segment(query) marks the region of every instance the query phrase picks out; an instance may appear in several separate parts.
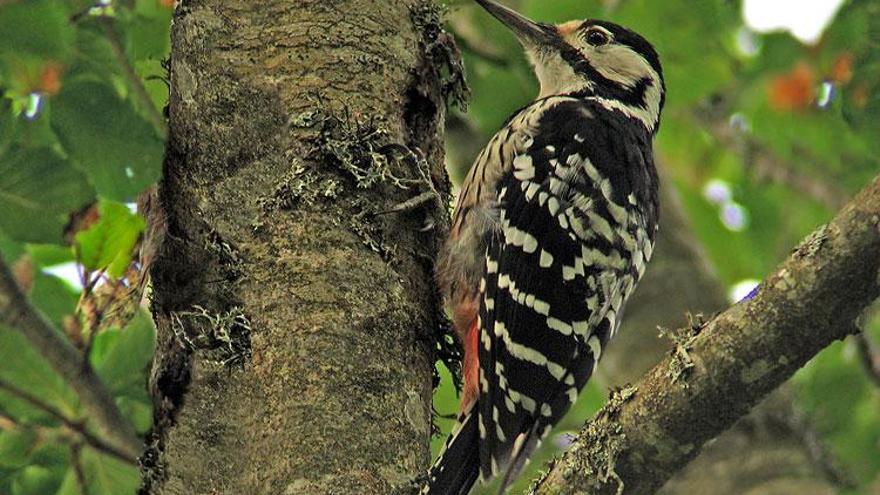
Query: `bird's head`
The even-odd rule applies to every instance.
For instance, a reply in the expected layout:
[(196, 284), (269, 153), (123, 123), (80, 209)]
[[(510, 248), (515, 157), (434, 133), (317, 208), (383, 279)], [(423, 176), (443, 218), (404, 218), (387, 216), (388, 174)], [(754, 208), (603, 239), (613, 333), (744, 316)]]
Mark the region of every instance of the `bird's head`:
[(486, 10), (512, 30), (524, 47), (540, 82), (540, 98), (558, 95), (576, 95), (594, 98), (607, 107), (616, 109), (639, 120), (652, 132), (656, 132), (665, 98), (665, 86), (659, 58), (653, 46), (639, 34), (611, 22), (596, 20), (572, 21), (557, 25), (535, 22), (510, 9), (491, 0), (475, 0)]

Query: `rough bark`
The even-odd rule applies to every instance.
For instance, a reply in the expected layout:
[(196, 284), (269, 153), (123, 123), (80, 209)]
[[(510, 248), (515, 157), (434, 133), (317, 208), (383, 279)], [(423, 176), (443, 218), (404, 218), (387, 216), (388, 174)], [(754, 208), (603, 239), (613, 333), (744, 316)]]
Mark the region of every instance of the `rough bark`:
[[(441, 149), (444, 107), (441, 82), (425, 50), (435, 32), (430, 2), (353, 0), (344, 2), (332, 0), (190, 0), (177, 7), (172, 34), (169, 144), (159, 196), (168, 227), (152, 271), (155, 289), (153, 306), (160, 337), (151, 383), (156, 409), (156, 425), (147, 454), (144, 494), (387, 494), (406, 490), (428, 462), (431, 423), (432, 347), (439, 323), (431, 263), (446, 212), (434, 215), (434, 230), (419, 232), (434, 205), (385, 215), (392, 205), (437, 187), (443, 195), (447, 189)], [(421, 175), (419, 161), (405, 151), (418, 149), (425, 153), (432, 168)]]
[(621, 486), (628, 495), (653, 493), (698, 453), (704, 443), (726, 429), (824, 347), (856, 331), (857, 321), (864, 309), (880, 295), (880, 181), (879, 177), (838, 214), (836, 219), (807, 238), (775, 272), (763, 282), (754, 298), (737, 304), (705, 324), (683, 329), (677, 344), (677, 351), (651, 370), (639, 384), (615, 394), (610, 403), (581, 434), (572, 447), (539, 484), (535, 493), (617, 493)]
[[(791, 394), (784, 385), (727, 431), (705, 447), (696, 458), (664, 485), (660, 492), (665, 495), (708, 493), (719, 495), (774, 495), (788, 493), (803, 495), (822, 495), (836, 493), (837, 475), (826, 458), (808, 423), (797, 409)], [(637, 380), (669, 353), (672, 341), (660, 337), (657, 328), (680, 328), (687, 323), (686, 314), (710, 316), (728, 306), (725, 291), (692, 232), (673, 187), (665, 180), (661, 191), (662, 223), (654, 258), (646, 275), (629, 304), (621, 330), (600, 364), (598, 379), (611, 387), (622, 387)]]

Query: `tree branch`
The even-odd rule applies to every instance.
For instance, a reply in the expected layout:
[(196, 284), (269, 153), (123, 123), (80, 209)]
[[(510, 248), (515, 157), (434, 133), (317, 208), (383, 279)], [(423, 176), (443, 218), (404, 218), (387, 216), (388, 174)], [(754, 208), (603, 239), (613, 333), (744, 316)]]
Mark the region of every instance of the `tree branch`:
[(855, 319), (880, 295), (880, 177), (846, 206), (830, 224), (821, 228), (804, 241), (771, 277), (766, 279), (753, 299), (737, 304), (704, 325), (687, 352), (694, 365), (681, 379), (673, 380), (677, 356), (668, 357), (646, 375), (638, 385), (620, 392), (581, 433), (570, 449), (537, 484), (534, 493), (543, 494), (587, 493), (592, 494), (625, 493), (630, 494), (651, 494), (698, 453), (703, 444), (726, 429), (827, 345), (856, 331)]
[(138, 74), (126, 55), (119, 36), (114, 27), (112, 19), (104, 16), (99, 16), (98, 21), (111, 47), (113, 54), (123, 71), (130, 84), (136, 98), (146, 112), (149, 120), (160, 135), (163, 140), (167, 139), (167, 126), (165, 118), (156, 106), (146, 89), (141, 78)]
[[(822, 495), (847, 484), (848, 478), (825, 450), (805, 415), (795, 404), (789, 387), (782, 386), (713, 442), (663, 486), (659, 493), (666, 495), (709, 493), (716, 495), (771, 495), (795, 486), (799, 495)], [(605, 388), (620, 387), (638, 380), (667, 355), (670, 349), (669, 340), (657, 337), (656, 327), (677, 328), (686, 324), (685, 314), (712, 315), (724, 310), (729, 304), (725, 289), (694, 234), (671, 180), (661, 174), (662, 227), (658, 234), (650, 267), (627, 306), (626, 315), (613, 343), (603, 355), (595, 379)], [(767, 456), (773, 456), (774, 462), (767, 464)], [(748, 458), (755, 462), (742, 462)]]
[(864, 368), (870, 379), (880, 387), (880, 351), (867, 333), (864, 331), (855, 336), (860, 358)]
[(74, 420), (68, 417), (46, 402), (0, 379), (0, 391), (4, 391), (15, 397), (48, 414), (62, 423), (68, 428), (79, 435), (86, 443), (95, 449), (106, 454), (133, 465), (137, 465), (137, 458), (130, 456), (92, 434), (88, 431), (83, 423)]
[[(840, 209), (847, 201), (849, 194), (844, 188), (834, 183), (834, 180), (826, 177), (814, 177), (801, 171), (803, 167), (781, 157), (748, 132), (731, 125), (729, 107), (722, 105), (718, 107), (695, 111), (694, 116), (701, 128), (708, 129), (721, 145), (729, 149), (737, 151), (742, 158), (745, 166), (755, 180), (781, 184), (833, 210)], [(801, 157), (805, 161), (816, 167), (815, 160), (808, 157)]]
[(112, 396), (89, 365), (83, 362), (80, 354), (30, 303), (19, 287), (4, 260), (0, 257), (0, 325), (21, 333), (42, 355), (76, 393), (86, 413), (107, 443), (130, 458), (135, 459), (141, 454), (142, 443), (137, 437), (132, 426), (122, 415), (116, 405)]

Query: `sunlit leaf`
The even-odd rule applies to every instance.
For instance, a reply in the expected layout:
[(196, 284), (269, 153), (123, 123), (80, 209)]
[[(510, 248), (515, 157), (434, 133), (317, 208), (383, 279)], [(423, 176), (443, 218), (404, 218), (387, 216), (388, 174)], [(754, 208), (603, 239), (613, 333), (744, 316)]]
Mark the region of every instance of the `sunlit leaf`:
[(54, 495), (83, 495), (77, 477), (75, 469), (71, 466), (67, 471), (58, 490)]
[(60, 484), (61, 480), (53, 471), (45, 467), (37, 465), (32, 465), (21, 469), (12, 484), (12, 488), (11, 495), (44, 495), (48, 493), (54, 493)]
[(87, 482), (89, 495), (134, 495), (141, 484), (140, 474), (138, 468), (112, 457), (101, 454), (90, 448), (86, 448), (82, 450), (81, 458), (83, 469)]
[(118, 393), (133, 384), (143, 389), (146, 380), (145, 371), (152, 358), (156, 338), (154, 325), (149, 315), (139, 312), (124, 329), (110, 339), (97, 354), (93, 354), (92, 363), (104, 383), (114, 392)]
[(94, 270), (106, 269), (108, 274), (112, 277), (118, 278), (126, 272), (131, 261), (134, 247), (144, 227), (144, 220), (139, 216), (130, 212), (125, 205), (109, 201), (102, 201), (99, 206), (100, 218), (98, 222), (86, 230), (79, 232), (76, 236), (76, 243), (79, 249), (80, 261), (85, 267)]
[(136, 390), (140, 396), (139, 398), (119, 397), (116, 403), (123, 414), (135, 426), (135, 431), (141, 434), (147, 433), (152, 425), (153, 417), (153, 410), (151, 397), (143, 386), (143, 383), (137, 383), (141, 386), (137, 389), (131, 387), (132, 390)]

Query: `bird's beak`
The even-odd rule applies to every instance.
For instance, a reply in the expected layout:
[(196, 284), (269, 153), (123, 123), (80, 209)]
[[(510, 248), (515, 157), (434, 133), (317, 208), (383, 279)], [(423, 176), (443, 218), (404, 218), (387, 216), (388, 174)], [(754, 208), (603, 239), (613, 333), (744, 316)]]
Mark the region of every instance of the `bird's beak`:
[(535, 22), (507, 7), (491, 0), (476, 0), (477, 3), (513, 31), (521, 43), (538, 47), (549, 45), (554, 38), (556, 31), (554, 27), (550, 25)]

